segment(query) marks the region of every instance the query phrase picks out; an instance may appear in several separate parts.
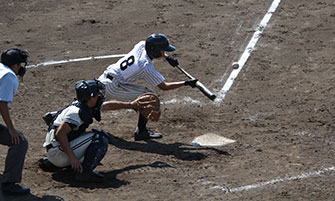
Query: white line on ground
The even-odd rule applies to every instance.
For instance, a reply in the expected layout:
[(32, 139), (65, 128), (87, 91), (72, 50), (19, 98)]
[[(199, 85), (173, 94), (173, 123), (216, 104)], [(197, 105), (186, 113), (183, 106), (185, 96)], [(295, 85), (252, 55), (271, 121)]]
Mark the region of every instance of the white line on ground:
[(121, 54), (117, 55), (110, 55), (100, 56), (96, 56), (81, 58), (71, 59), (56, 61), (49, 61), (41, 63), (34, 65), (30, 65), (26, 67), (28, 68), (34, 68), (42, 66), (54, 65), (67, 63), (83, 61), (92, 60), (103, 59), (112, 58), (116, 58), (125, 56), (125, 54)]
[(281, 0), (274, 0), (267, 12), (258, 26), (249, 43), (245, 49), (245, 50), (240, 58), (238, 62), (239, 64), (239, 68), (232, 71), (225, 84), (218, 94), (216, 100), (215, 98), (215, 103), (219, 104), (220, 103), (224, 100), (225, 96), (231, 87), (234, 81), (244, 66), (248, 59), (251, 53), (254, 49), (262, 33), (266, 27), (273, 14), (276, 10)]
[(304, 179), (323, 174), (333, 171), (335, 171), (335, 166), (331, 166), (333, 167), (330, 167), (315, 171), (316, 172), (303, 173), (299, 175), (295, 176), (288, 177), (284, 178), (279, 178), (257, 184), (242, 186), (235, 188), (230, 188), (226, 186), (222, 186), (218, 185), (217, 186), (215, 182), (207, 181), (202, 181), (202, 184), (205, 185), (216, 185), (211, 188), (214, 189), (218, 189), (223, 191), (227, 193), (232, 193), (236, 192), (247, 191), (253, 189), (259, 188), (272, 184), (274, 184), (282, 182), (286, 182), (295, 180)]

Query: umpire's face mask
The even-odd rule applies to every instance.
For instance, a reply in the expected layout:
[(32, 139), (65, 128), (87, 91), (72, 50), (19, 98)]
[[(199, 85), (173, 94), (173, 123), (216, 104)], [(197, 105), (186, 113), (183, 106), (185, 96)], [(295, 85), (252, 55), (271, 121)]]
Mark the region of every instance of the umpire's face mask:
[(26, 71), (26, 67), (22, 67), (22, 66), (19, 68), (18, 75), (23, 78), (24, 74), (25, 76)]
[(23, 76), (25, 75), (26, 71), (26, 63), (19, 63), (21, 64), (17, 64), (19, 65), (19, 69), (17, 75), (19, 75), (22, 79), (23, 81)]

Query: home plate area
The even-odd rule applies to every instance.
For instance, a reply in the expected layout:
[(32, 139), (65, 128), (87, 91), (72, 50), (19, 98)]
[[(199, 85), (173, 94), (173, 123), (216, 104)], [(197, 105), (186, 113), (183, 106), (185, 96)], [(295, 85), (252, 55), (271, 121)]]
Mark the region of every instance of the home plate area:
[(192, 145), (199, 146), (223, 146), (232, 143), (236, 142), (235, 141), (231, 139), (223, 137), (213, 133), (207, 133), (205, 134), (197, 137), (192, 141)]

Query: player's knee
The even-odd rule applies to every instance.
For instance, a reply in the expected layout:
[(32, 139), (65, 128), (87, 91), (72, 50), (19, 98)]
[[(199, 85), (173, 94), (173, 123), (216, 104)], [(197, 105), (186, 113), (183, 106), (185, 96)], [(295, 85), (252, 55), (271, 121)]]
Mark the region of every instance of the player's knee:
[(23, 140), (21, 140), (19, 144), (17, 146), (21, 148), (19, 149), (25, 152), (28, 150), (28, 140), (24, 137), (23, 136)]

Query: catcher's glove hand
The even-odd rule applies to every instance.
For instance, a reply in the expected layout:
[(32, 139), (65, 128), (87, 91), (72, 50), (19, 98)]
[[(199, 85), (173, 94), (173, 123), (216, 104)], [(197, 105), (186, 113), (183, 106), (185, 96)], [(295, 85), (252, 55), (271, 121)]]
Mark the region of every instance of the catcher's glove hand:
[(137, 105), (137, 107), (136, 111), (143, 115), (146, 119), (154, 121), (158, 121), (161, 113), (160, 108), (160, 101), (157, 95), (156, 95), (152, 93), (146, 93), (141, 95), (131, 103)]

